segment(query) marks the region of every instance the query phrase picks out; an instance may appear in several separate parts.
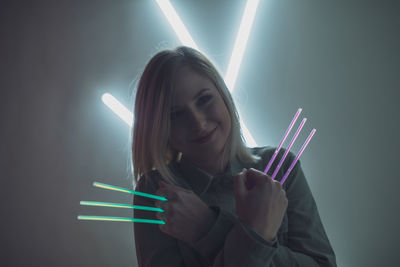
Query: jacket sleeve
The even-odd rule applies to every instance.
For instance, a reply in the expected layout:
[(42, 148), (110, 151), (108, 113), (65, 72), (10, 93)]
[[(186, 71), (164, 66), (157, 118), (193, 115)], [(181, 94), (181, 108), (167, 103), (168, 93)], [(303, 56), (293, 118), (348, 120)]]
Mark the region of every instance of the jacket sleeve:
[[(134, 223), (134, 230), (136, 253), (139, 267), (178, 266), (186, 266), (176, 239), (160, 231), (159, 226), (155, 224), (139, 223)], [(216, 258), (218, 252), (223, 250), (226, 238), (234, 226), (238, 221), (236, 217), (230, 213), (223, 210), (216, 206), (209, 207), (216, 212), (217, 217), (215, 222), (207, 234), (196, 242), (192, 247), (200, 256), (199, 265), (210, 266)], [(153, 181), (148, 181), (148, 184), (144, 183), (144, 179), (140, 179), (135, 189), (137, 191), (151, 194), (155, 194), (158, 188)], [(134, 218), (141, 218), (157, 220), (154, 212), (134, 209)], [(134, 195), (134, 205), (147, 206), (154, 206), (154, 200), (147, 198)], [(259, 237), (254, 231), (242, 225), (250, 234), (254, 239), (268, 245), (268, 242)], [(248, 240), (251, 243), (256, 241)], [(253, 255), (250, 251), (248, 255)]]
[[(227, 266), (231, 267), (240, 266), (267, 266), (271, 267), (280, 266), (336, 266), (335, 256), (324, 230), (315, 202), (300, 166), (300, 162), (298, 162), (284, 185), (289, 202), (285, 217), (287, 218), (284, 231), (288, 241), (281, 245), (278, 240), (271, 242), (265, 240), (250, 228), (240, 222), (237, 217), (217, 207), (210, 207), (218, 214), (216, 221), (208, 233), (194, 244), (194, 249), (201, 255), (203, 266), (211, 266), (218, 267)], [(159, 230), (158, 225), (135, 223), (134, 229), (136, 250), (139, 267), (148, 266), (185, 266), (178, 246), (177, 240), (165, 234)], [(156, 219), (154, 212), (135, 210), (135, 218), (143, 218)], [(135, 205), (154, 206), (154, 202), (149, 199), (135, 196), (134, 201)], [(136, 190), (155, 194), (155, 186), (145, 187), (139, 182)], [(294, 156), (291, 152), (288, 157), (293, 160)]]
[[(138, 264), (139, 267), (147, 267), (170, 266), (177, 267), (184, 266), (183, 260), (176, 239), (162, 232), (159, 228), (159, 224), (139, 223), (134, 223), (134, 233), (136, 252)], [(136, 191), (155, 194), (156, 190), (155, 184), (149, 180), (146, 186), (142, 177), (138, 182), (138, 183), (135, 189)], [(158, 220), (154, 211), (147, 211), (134, 209), (134, 218), (140, 218)], [(150, 206), (154, 207), (155, 203), (152, 199), (135, 195), (134, 198), (134, 205), (146, 206)]]
[[(266, 241), (256, 233), (238, 221), (234, 221), (233, 226), (227, 236), (223, 246), (220, 251), (218, 251), (212, 266), (216, 267), (227, 266), (233, 267), (237, 266), (256, 267), (264, 266), (273, 267), (283, 266), (288, 267), (292, 266), (315, 267), (319, 266), (330, 267), (336, 266), (336, 261), (334, 252), (330, 244), (322, 224), (315, 201), (312, 195), (299, 162), (298, 162), (290, 175), (284, 185), (289, 202), (287, 210), (288, 221), (287, 232), (287, 245), (280, 244), (278, 240), (271, 243)], [(290, 153), (289, 162), (292, 162), (294, 155)]]
[[(216, 222), (208, 233), (194, 244), (194, 248), (202, 257), (204, 266), (248, 266), (247, 263), (242, 263), (246, 265), (231, 265), (232, 263), (223, 264), (223, 260), (222, 256), (224, 252), (229, 251), (228, 253), (239, 251), (244, 259), (247, 258), (258, 258), (265, 255), (259, 255), (259, 253), (263, 253), (264, 251), (259, 249), (265, 246), (272, 246), (276, 244), (277, 240), (273, 242), (269, 242), (265, 240), (249, 227), (243, 224), (234, 216), (228, 212), (218, 207), (210, 207), (218, 213)], [(227, 242), (225, 241), (230, 237), (236, 238), (237, 241), (233, 240)], [(228, 243), (233, 244), (233, 252)], [(258, 247), (257, 245), (262, 245)]]

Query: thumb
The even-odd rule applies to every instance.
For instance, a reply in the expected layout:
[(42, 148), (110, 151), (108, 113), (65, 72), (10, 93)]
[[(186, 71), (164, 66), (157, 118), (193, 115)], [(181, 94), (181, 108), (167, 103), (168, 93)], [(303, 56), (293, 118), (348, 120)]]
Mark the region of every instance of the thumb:
[(245, 178), (245, 174), (247, 170), (245, 169), (243, 169), (242, 172), (238, 173), (235, 177), (234, 175), (234, 189), (236, 198), (244, 195), (246, 190), (245, 189), (245, 181), (244, 183)]
[(172, 184), (166, 183), (165, 181), (159, 180), (158, 183), (159, 187), (162, 188), (169, 190), (177, 191), (182, 190), (186, 191), (182, 187)]
[(164, 181), (160, 180), (158, 182), (159, 187), (165, 187), (166, 185), (166, 183)]

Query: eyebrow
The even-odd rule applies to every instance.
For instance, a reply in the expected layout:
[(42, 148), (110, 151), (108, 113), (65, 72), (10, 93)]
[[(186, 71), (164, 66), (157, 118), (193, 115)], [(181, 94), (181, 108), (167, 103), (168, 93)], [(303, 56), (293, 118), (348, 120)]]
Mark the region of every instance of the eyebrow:
[[(211, 90), (208, 88), (204, 88), (202, 89), (197, 93), (196, 94), (193, 98), (193, 100), (194, 100), (200, 96), (203, 92)], [(172, 108), (171, 106), (171, 111), (173, 111), (180, 108), (180, 106), (173, 106)]]

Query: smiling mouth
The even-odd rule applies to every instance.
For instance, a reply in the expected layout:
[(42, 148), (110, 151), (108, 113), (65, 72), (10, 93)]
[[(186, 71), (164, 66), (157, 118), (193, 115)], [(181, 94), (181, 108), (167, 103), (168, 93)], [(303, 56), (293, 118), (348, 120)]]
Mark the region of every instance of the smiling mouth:
[(213, 134), (216, 129), (215, 127), (213, 130), (203, 137), (196, 139), (192, 140), (192, 142), (200, 142), (206, 140)]

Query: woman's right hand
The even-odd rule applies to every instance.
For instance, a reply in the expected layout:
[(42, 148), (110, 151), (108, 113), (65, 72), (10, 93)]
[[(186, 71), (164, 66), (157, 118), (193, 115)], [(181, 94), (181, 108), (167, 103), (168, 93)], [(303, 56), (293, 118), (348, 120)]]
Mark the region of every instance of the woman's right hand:
[(239, 220), (251, 228), (267, 241), (271, 241), (275, 239), (276, 235), (281, 224), (288, 204), (288, 200), (281, 184), (277, 181), (273, 180), (267, 175), (255, 169), (251, 168), (234, 176), (234, 187), (236, 203), (236, 209)]

